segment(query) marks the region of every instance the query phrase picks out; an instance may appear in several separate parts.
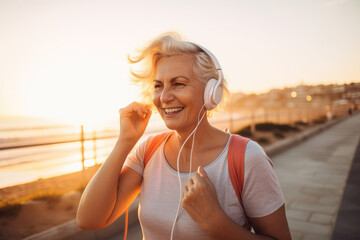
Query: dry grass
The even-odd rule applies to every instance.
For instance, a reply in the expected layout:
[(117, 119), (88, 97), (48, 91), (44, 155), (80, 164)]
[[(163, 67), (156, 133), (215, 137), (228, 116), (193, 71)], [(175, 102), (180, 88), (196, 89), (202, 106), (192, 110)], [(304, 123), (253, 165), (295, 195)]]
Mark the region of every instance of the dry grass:
[(22, 203), (32, 201), (43, 201), (50, 205), (60, 201), (61, 197), (65, 194), (65, 192), (56, 190), (57, 189), (54, 189), (50, 191), (42, 191), (42, 190), (35, 192), (31, 194), (26, 197), (11, 201), (7, 200), (1, 202), (0, 205), (0, 217), (16, 217), (21, 210), (22, 204)]
[(240, 135), (251, 139), (257, 142), (262, 146), (265, 146), (273, 143), (277, 141), (295, 134), (311, 126), (310, 124), (302, 122), (297, 122), (292, 125), (288, 124), (263, 123), (259, 123), (255, 125), (255, 131), (251, 133), (251, 127), (247, 126), (235, 132), (235, 133)]
[(2, 201), (4, 202), (0, 203), (0, 218), (5, 217), (9, 218), (17, 216), (21, 210), (22, 206), (21, 202), (17, 201)]

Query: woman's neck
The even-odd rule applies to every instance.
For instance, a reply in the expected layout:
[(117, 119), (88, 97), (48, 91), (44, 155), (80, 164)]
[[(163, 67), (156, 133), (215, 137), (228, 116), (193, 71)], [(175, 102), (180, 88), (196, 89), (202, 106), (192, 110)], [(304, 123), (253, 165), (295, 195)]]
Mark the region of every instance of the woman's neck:
[[(221, 131), (217, 129), (210, 125), (207, 118), (204, 118), (198, 127), (194, 134), (195, 134), (195, 143), (194, 144), (198, 146), (199, 148), (201, 144), (198, 143), (205, 143), (207, 139), (212, 138), (221, 132)], [(176, 131), (175, 133), (175, 137), (176, 145), (180, 148), (184, 143), (189, 136), (189, 138), (183, 148), (184, 151), (190, 151), (192, 144), (193, 137), (194, 135), (188, 136), (193, 132), (194, 128), (186, 131)]]

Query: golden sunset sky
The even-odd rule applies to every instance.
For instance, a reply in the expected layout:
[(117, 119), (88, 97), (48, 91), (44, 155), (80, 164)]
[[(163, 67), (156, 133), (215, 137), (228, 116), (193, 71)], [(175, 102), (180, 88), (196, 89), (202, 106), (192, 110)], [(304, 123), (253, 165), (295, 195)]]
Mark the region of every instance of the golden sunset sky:
[(138, 88), (129, 84), (129, 66), (126, 60), (127, 53), (141, 47), (149, 40), (166, 31), (176, 31), (183, 35), (186, 40), (196, 42), (206, 47), (216, 55), (222, 67), (231, 91), (254, 92), (265, 92), (272, 88), (279, 88), (301, 84), (340, 83), (355, 81), (360, 81), (360, 0), (301, 0), (297, 1), (279, 0), (222, 0), (184, 0), (180, 1), (160, 0), (147, 1), (133, 0), (124, 1), (120, 0), (0, 0), (0, 115), (33, 116), (79, 121), (86, 119), (109, 119), (117, 116), (118, 109), (138, 99)]

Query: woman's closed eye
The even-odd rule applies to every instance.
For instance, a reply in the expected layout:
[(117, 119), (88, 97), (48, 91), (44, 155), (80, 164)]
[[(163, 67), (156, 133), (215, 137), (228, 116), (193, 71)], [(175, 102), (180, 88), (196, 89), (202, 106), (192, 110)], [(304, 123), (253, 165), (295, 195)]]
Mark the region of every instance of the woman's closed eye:
[(156, 79), (153, 83), (154, 89), (161, 88), (162, 87), (162, 83), (160, 81), (156, 81)]
[(177, 82), (173, 84), (177, 87), (184, 86), (185, 86), (185, 84), (181, 82)]

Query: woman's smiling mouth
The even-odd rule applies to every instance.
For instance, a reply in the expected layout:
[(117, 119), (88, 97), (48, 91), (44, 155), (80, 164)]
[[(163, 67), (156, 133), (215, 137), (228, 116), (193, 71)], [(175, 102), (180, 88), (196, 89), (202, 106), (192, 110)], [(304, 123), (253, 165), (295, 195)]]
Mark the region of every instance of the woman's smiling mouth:
[(185, 108), (183, 107), (176, 107), (172, 108), (163, 108), (163, 109), (165, 113), (165, 114), (170, 115), (176, 114), (180, 112)]

